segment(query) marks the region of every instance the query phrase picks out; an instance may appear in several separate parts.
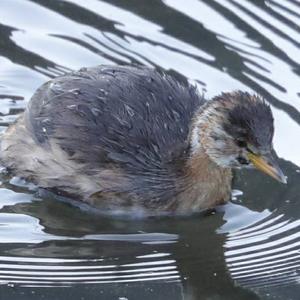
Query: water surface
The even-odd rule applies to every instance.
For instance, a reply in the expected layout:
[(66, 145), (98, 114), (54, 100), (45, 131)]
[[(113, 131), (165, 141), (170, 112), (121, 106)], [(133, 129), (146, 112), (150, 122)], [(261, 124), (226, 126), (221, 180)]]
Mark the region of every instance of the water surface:
[(288, 178), (288, 185), (284, 186), (257, 172), (247, 171), (236, 173), (234, 200), (210, 215), (185, 218), (163, 218), (133, 221), (98, 216), (36, 192), (35, 187), (3, 173), (1, 177), (0, 200), (0, 299), (117, 299), (122, 300), (175, 299), (299, 299), (300, 266), (300, 215), (299, 211), (300, 181), (299, 129), (300, 119), (300, 2), (296, 0), (201, 0), (104, 1), (90, 0), (0, 0), (0, 130), (4, 130), (24, 108), (36, 88), (49, 79), (74, 69), (101, 64), (121, 64), (136, 63), (161, 68), (168, 72), (184, 76), (209, 98), (221, 92), (239, 89), (260, 93), (271, 104), (275, 119), (274, 145), (281, 159), (281, 166)]

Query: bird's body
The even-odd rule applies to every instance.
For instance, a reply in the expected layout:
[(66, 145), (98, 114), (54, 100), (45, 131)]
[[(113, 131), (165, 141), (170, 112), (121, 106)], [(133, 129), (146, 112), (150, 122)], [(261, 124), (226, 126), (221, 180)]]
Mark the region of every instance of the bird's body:
[[(200, 211), (226, 201), (230, 198), (231, 178), (231, 167), (229, 163), (223, 165), (218, 153), (205, 146), (212, 142), (217, 146), (222, 144), (222, 138), (214, 137), (210, 128), (210, 109), (220, 111), (198, 94), (196, 89), (187, 83), (180, 83), (172, 77), (148, 68), (134, 67), (101, 66), (85, 69), (62, 76), (50, 81), (39, 88), (32, 98), (25, 112), (14, 125), (10, 127), (2, 138), (1, 150), (1, 162), (15, 174), (28, 180), (35, 182), (38, 186), (75, 197), (103, 211), (114, 212), (130, 212), (137, 211), (150, 215), (168, 212), (182, 214)], [(224, 98), (211, 101), (232, 109), (237, 104)], [(228, 134), (220, 129), (225, 137)], [(208, 123), (202, 123), (209, 117)], [(208, 132), (202, 138), (202, 132)]]

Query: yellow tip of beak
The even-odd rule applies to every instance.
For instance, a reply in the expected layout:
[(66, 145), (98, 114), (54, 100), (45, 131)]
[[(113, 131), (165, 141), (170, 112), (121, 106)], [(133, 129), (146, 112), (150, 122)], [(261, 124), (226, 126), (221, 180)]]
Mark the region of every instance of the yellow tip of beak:
[(257, 169), (267, 174), (278, 181), (285, 184), (287, 183), (287, 181), (286, 177), (281, 170), (276, 161), (273, 157), (271, 153), (267, 155), (260, 156), (253, 153), (248, 153), (248, 158)]

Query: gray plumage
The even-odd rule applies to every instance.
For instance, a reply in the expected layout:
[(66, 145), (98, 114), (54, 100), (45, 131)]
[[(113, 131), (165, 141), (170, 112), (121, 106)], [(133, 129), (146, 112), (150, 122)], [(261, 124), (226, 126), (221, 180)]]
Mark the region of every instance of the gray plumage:
[(195, 111), (203, 101), (199, 96), (196, 89), (185, 82), (180, 83), (173, 78), (149, 68), (141, 67), (133, 67), (109, 66), (85, 69), (57, 78), (42, 86), (36, 93), (31, 100), (25, 115), (27, 124), (37, 143), (45, 147), (50, 139), (55, 138), (61, 147), (70, 155), (74, 155), (74, 149), (78, 149), (74, 159), (81, 159), (92, 167), (102, 167), (116, 161), (128, 172), (143, 172), (147, 170), (158, 172), (167, 164), (182, 157), (188, 147), (188, 142), (187, 138), (191, 119)]
[[(30, 101), (24, 115), (19, 123), (24, 123), (25, 129), (19, 131), (19, 137), (8, 150), (12, 159), (6, 158), (4, 163), (18, 174), (35, 182), (41, 186), (76, 196), (89, 198), (96, 193), (98, 198), (104, 195), (103, 206), (105, 207), (111, 193), (122, 194), (122, 205), (131, 205), (138, 200), (142, 206), (151, 207), (161, 205), (165, 208), (178, 191), (176, 180), (182, 176), (184, 163), (189, 147), (188, 137), (190, 121), (195, 111), (204, 102), (195, 89), (186, 82), (180, 83), (171, 77), (148, 68), (141, 67), (102, 66), (93, 68), (85, 68), (47, 82), (38, 89)], [(23, 152), (24, 160), (30, 160), (29, 156), (34, 156), (31, 147), (38, 147), (47, 154), (51, 153), (58, 145), (65, 153), (61, 153), (56, 149), (56, 154), (43, 159), (43, 154), (37, 153), (36, 158), (40, 163), (30, 167), (14, 157)], [(73, 169), (67, 174), (55, 165), (55, 160), (69, 160)], [(78, 174), (86, 174), (92, 181), (93, 175), (99, 183), (94, 186), (84, 180), (80, 183)], [(29, 154), (25, 155), (27, 142)], [(35, 142), (30, 146), (29, 137)]]

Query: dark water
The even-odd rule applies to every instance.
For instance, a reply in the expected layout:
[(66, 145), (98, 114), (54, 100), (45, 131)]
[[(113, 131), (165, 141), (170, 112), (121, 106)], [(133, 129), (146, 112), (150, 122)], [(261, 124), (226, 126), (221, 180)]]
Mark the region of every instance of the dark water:
[(1, 131), (14, 120), (37, 87), (48, 79), (73, 69), (100, 64), (121, 64), (133, 62), (162, 68), (185, 76), (210, 98), (222, 91), (237, 89), (259, 92), (266, 97), (273, 107), (276, 131), (274, 143), (281, 160), (281, 165), (288, 178), (288, 186), (281, 185), (261, 174), (251, 171), (238, 173), (234, 183), (236, 192), (232, 202), (210, 215), (176, 219), (120, 220), (97, 216), (47, 196), (39, 197), (33, 187), (16, 178), (11, 179), (3, 174), (0, 190), (0, 299), (115, 299), (119, 300), (176, 299), (198, 300), (205, 299), (300, 299), (300, 210), (300, 156), (299, 152), (300, 140), (300, 2), (296, 0), (249, 1), (245, 0), (150, 0), (117, 0), (107, 1), (85, 0), (0, 0), (0, 93)]

